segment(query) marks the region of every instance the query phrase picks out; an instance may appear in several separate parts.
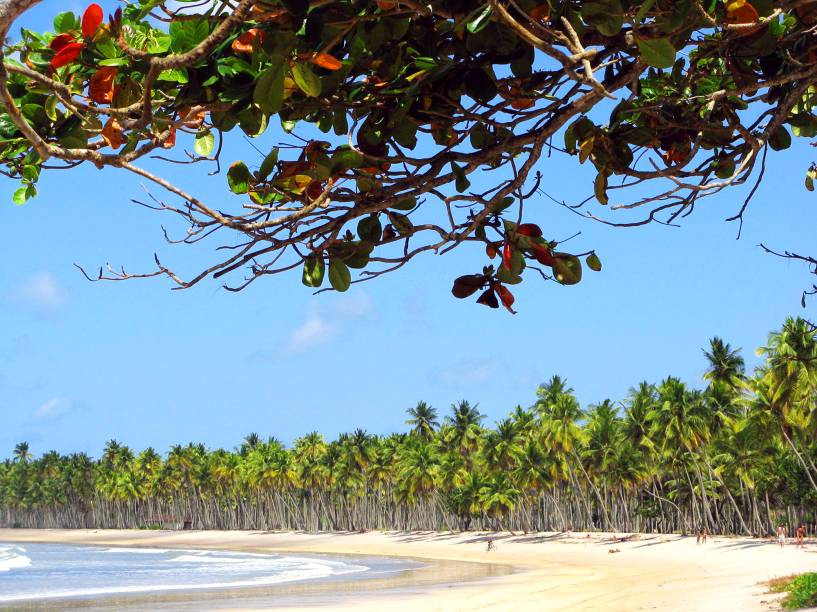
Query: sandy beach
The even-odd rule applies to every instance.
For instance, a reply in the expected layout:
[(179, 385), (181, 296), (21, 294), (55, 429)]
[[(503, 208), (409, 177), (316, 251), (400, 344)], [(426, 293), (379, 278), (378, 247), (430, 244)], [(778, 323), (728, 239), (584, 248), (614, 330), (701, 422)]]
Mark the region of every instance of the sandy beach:
[(712, 536), (706, 545), (697, 545), (694, 537), (639, 534), (620, 541), (631, 534), (493, 534), (497, 550), (486, 552), (486, 533), (410, 533), (384, 532), (325, 534), (241, 532), (193, 532), (85, 530), (14, 530), (0, 530), (0, 542), (39, 542), (243, 550), (404, 557), (428, 561), (428, 566), (408, 579), (380, 580), (374, 585), (336, 588), (298, 600), (298, 605), (276, 598), (254, 597), (231, 599), (231, 609), (275, 606), (282, 609), (320, 607), (362, 610), (542, 610), (776, 610), (775, 596), (767, 594), (763, 583), (772, 578), (807, 571), (817, 571), (817, 544), (809, 542), (806, 549), (796, 549), (793, 542), (781, 550), (772, 541)]

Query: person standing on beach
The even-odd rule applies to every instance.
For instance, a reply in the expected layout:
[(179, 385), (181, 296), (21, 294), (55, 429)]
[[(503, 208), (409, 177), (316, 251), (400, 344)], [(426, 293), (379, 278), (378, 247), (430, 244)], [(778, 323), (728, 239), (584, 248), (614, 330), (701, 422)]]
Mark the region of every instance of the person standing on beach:
[(777, 532), (779, 545), (782, 550), (785, 543), (786, 535), (786, 527), (782, 524), (778, 526)]
[(796, 548), (804, 548), (804, 544), (805, 528), (802, 524), (796, 529)]
[(703, 528), (702, 539), (702, 543), (705, 544), (706, 544), (708, 535), (708, 531), (706, 527)]

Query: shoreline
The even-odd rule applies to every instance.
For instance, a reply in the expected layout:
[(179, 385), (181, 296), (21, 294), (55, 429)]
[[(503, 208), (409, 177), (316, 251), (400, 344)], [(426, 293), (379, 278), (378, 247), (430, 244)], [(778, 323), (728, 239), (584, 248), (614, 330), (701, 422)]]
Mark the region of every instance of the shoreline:
[[(656, 534), (562, 533), (519, 534), (476, 532), (402, 532), (320, 533), (220, 531), (58, 530), (0, 529), (0, 541), (220, 550), (404, 558), (425, 562), (428, 567), (405, 570), (394, 577), (286, 583), (275, 587), (250, 587), (227, 591), (180, 591), (150, 598), (166, 609), (200, 609), (204, 600), (208, 608), (253, 609), (272, 607), (279, 609), (306, 609), (331, 605), (332, 609), (377, 610), (442, 609), (553, 610), (634, 610), (655, 608), (665, 610), (775, 610), (776, 595), (768, 594), (762, 583), (776, 577), (817, 570), (817, 544), (809, 542), (806, 549), (795, 549), (793, 541), (781, 551), (772, 540), (716, 536), (704, 545), (697, 545), (694, 537)], [(100, 609), (145, 603), (144, 597), (109, 597), (91, 600), (59, 600), (61, 607)], [(488, 553), (484, 547), (488, 536), (493, 537), (498, 549)], [(40, 600), (25, 609), (42, 609), (41, 605), (57, 600)]]

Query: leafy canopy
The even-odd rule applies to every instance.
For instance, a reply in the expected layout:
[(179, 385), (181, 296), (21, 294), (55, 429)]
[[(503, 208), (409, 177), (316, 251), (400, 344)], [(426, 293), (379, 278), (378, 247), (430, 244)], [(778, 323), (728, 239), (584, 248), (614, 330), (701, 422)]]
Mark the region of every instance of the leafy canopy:
[[(595, 168), (594, 195), (575, 210), (594, 219), (617, 207), (644, 211), (643, 217), (625, 225), (674, 221), (690, 212), (699, 198), (760, 177), (767, 151), (790, 147), (791, 136), (817, 136), (815, 104), (817, 1), (670, 0), (451, 0), (416, 3), (412, 0), (230, 0), (222, 2), (139, 0), (104, 18), (101, 6), (92, 3), (83, 14), (56, 13), (52, 32), (21, 31), (18, 42), (6, 43), (0, 81), (0, 159), (7, 175), (22, 182), (13, 199), (18, 205), (35, 196), (41, 171), (88, 162), (136, 173), (164, 191), (149, 204), (184, 221), (183, 243), (217, 239), (228, 255), (208, 264), (199, 275), (185, 279), (160, 262), (148, 274), (101, 272), (98, 279), (166, 275), (181, 288), (241, 270), (244, 276), (227, 288), (237, 290), (266, 275), (298, 269), (307, 288), (340, 290), (399, 268), (423, 252), (445, 253), (465, 243), (478, 243), (487, 259), (453, 283), (453, 295), (514, 312), (510, 286), (521, 282), (526, 269), (565, 286), (581, 282), (585, 267), (598, 272), (603, 264), (593, 250), (577, 254), (563, 250), (539, 218), (541, 155), (570, 155)], [(225, 191), (208, 202), (142, 167), (140, 159), (174, 147), (185, 150), (176, 161), (227, 166)], [(274, 122), (292, 135), (292, 147), (265, 150), (261, 162), (221, 160), (222, 141), (233, 133), (258, 138)], [(14, 21), (38, 0), (12, 0), (0, 8), (0, 33), (5, 38)], [(326, 138), (299, 140), (293, 131), (302, 123), (314, 125)], [(487, 191), (473, 189), (470, 176), (477, 171), (490, 177)], [(627, 188), (649, 184), (651, 195), (628, 201)], [(810, 190), (817, 172), (812, 166), (805, 180)], [(748, 199), (733, 218), (742, 218)]]

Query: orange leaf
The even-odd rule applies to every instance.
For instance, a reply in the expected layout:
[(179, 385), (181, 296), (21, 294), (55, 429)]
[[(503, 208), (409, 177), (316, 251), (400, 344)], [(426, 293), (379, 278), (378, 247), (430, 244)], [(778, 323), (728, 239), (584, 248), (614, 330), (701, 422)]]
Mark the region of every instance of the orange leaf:
[(396, 1), (390, 0), (377, 0), (377, 5), (381, 10), (386, 11), (394, 9), (397, 5)]
[(101, 135), (102, 137), (108, 145), (115, 149), (121, 147), (124, 141), (122, 128), (116, 119), (112, 117), (107, 121), (102, 130)]
[(544, 23), (548, 21), (549, 17), (549, 12), (550, 8), (548, 4), (543, 4), (535, 7), (530, 11), (529, 15), (532, 20), (537, 22)]
[(173, 124), (169, 128), (170, 133), (167, 139), (163, 142), (162, 147), (166, 149), (169, 149), (174, 147), (176, 143), (176, 128)]
[(53, 69), (57, 69), (74, 61), (78, 57), (82, 50), (84, 45), (80, 42), (74, 42), (63, 45), (51, 60), (50, 64)]
[[(730, 24), (750, 24), (757, 23), (760, 18), (758, 13), (752, 4), (747, 2), (737, 5), (733, 10), (727, 10), (726, 20)], [(741, 37), (751, 35), (759, 30), (760, 26), (752, 28), (742, 28), (736, 31), (736, 36)]]
[(114, 82), (118, 70), (114, 67), (101, 67), (91, 78), (89, 84), (89, 98), (95, 102), (102, 104), (109, 104), (112, 102), (114, 93)]
[(323, 68), (334, 71), (342, 68), (342, 63), (334, 57), (325, 53), (315, 53), (310, 59), (311, 62), (316, 65)]
[(192, 109), (185, 107), (178, 110), (179, 118), (184, 119), (184, 126), (191, 129), (195, 129), (201, 126), (204, 122), (206, 118), (207, 112), (206, 110), (201, 110), (195, 113), (192, 112)]
[(232, 42), (231, 48), (236, 53), (244, 53), (251, 54), (253, 50), (253, 44), (257, 37), (259, 44), (263, 43), (265, 35), (264, 32), (256, 28), (252, 28), (243, 33)]
[(103, 19), (103, 11), (100, 5), (94, 3), (89, 5), (82, 17), (82, 34), (84, 38), (92, 38), (102, 23)]

